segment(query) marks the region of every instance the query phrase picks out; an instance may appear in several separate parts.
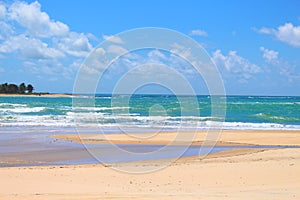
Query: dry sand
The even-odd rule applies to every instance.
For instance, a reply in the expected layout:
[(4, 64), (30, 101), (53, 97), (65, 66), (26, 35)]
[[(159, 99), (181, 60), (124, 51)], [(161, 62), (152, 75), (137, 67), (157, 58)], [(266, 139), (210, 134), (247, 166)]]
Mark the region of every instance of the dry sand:
[[(109, 166), (97, 165), (29, 167), (0, 168), (0, 199), (71, 199), (192, 199), (300, 199), (300, 148), (284, 148), (282, 149), (252, 149), (232, 150), (211, 155), (201, 160), (197, 157), (183, 158), (163, 169), (152, 173), (138, 174), (130, 174), (113, 170)], [(266, 145), (300, 145), (300, 131), (224, 131), (220, 137), (221, 143), (228, 143)], [(161, 164), (165, 160), (149, 161), (118, 164), (112, 166), (122, 165), (141, 170), (151, 165)], [(174, 138), (174, 133), (167, 133), (161, 136), (161, 140), (168, 143), (170, 138)], [(125, 137), (119, 134), (115, 140), (130, 143)], [(201, 142), (204, 134), (198, 132), (195, 142)], [(90, 135), (88, 140), (95, 142), (95, 136)], [(154, 140), (159, 141), (159, 136)]]

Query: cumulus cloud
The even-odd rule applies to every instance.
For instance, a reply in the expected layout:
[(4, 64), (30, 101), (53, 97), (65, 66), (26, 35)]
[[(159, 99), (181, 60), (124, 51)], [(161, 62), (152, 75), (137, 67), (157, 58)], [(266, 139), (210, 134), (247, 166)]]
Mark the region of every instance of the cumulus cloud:
[(100, 48), (95, 49), (92, 54), (90, 54), (81, 67), (81, 72), (85, 73), (88, 76), (93, 75), (97, 75), (107, 68), (109, 63), (109, 61), (107, 57), (106, 58), (107, 53), (103, 48), (99, 47)]
[(177, 55), (178, 55), (186, 59), (191, 58), (192, 56), (190, 49), (184, 46), (180, 45), (176, 43), (175, 42), (172, 46), (171, 53)]
[(83, 58), (93, 49), (90, 40), (96, 39), (91, 33), (84, 33), (72, 32), (67, 25), (60, 21), (52, 19), (47, 13), (43, 11), (40, 3), (36, 1), (31, 3), (23, 1), (17, 1), (5, 4), (0, 1), (0, 53), (3, 58), (12, 54), (23, 63), (23, 65), (30, 73), (39, 73), (49, 75), (63, 75), (65, 78), (70, 77), (70, 74), (75, 72), (74, 68), (78, 69), (78, 63), (81, 63)]
[(299, 81), (300, 79), (300, 75), (297, 71), (296, 68), (297, 68), (296, 66), (292, 66), (287, 62), (284, 62), (280, 63), (280, 67), (278, 64), (277, 67), (278, 69), (279, 67), (279, 71), (280, 75), (281, 75), (286, 78), (286, 80), (290, 83), (294, 82), (295, 81)]
[(6, 15), (6, 7), (0, 3), (0, 19), (5, 17)]
[(14, 33), (14, 31), (12, 26), (8, 24), (3, 21), (0, 21), (0, 40), (4, 40), (8, 37)]
[(119, 55), (121, 55), (127, 53), (128, 51), (124, 48), (120, 46), (116, 45), (110, 45), (107, 50), (108, 53), (113, 53)]
[(260, 47), (260, 49), (262, 52), (263, 53), (262, 56), (265, 62), (266, 62), (265, 71), (269, 73), (279, 73), (280, 77), (284, 79), (291, 83), (296, 80), (300, 80), (300, 75), (298, 71), (297, 73), (297, 67), (287, 61), (282, 58), (279, 57), (279, 52), (272, 50), (270, 50), (264, 47)]
[(152, 60), (158, 61), (160, 60), (164, 60), (168, 58), (160, 51), (156, 49), (151, 51), (148, 53), (148, 56), (151, 61)]
[(60, 58), (64, 57), (64, 54), (58, 50), (48, 47), (48, 44), (34, 38), (30, 38), (24, 35), (17, 35), (19, 36), (14, 36), (9, 38), (1, 45), (0, 46), (0, 52), (5, 53), (10, 53), (16, 51), (24, 58), (27, 59), (45, 59), (56, 58)]
[(219, 68), (226, 69), (226, 71), (240, 79), (240, 81), (244, 81), (253, 77), (253, 73), (254, 74), (261, 72), (261, 68), (258, 66), (252, 63), (246, 59), (238, 55), (236, 51), (229, 51), (228, 55), (226, 55), (222, 54), (221, 50), (216, 50), (213, 54), (212, 60), (213, 58), (213, 60)]
[(17, 1), (10, 6), (9, 11), (9, 17), (13, 20), (17, 21), (20, 25), (27, 29), (28, 32), (32, 35), (40, 37), (44, 37), (59, 36), (66, 35), (69, 31), (69, 29), (67, 25), (61, 22), (57, 21), (51, 20), (48, 14), (44, 12), (41, 11), (41, 6), (38, 2), (34, 2), (30, 4), (28, 4), (25, 2), (21, 2)]
[(104, 34), (103, 39), (114, 43), (121, 44), (125, 43), (124, 42), (120, 37), (116, 36), (109, 36), (105, 35)]
[(68, 67), (66, 67), (60, 62), (56, 60), (39, 60), (36, 62), (28, 61), (24, 61), (23, 64), (26, 69), (32, 73), (37, 75), (46, 74), (52, 76), (62, 75), (64, 78), (68, 78), (69, 79), (73, 73), (72, 68)]
[(63, 37), (54, 40), (58, 48), (70, 55), (72, 56), (81, 57), (87, 56), (87, 55), (92, 49), (92, 45), (90, 44), (88, 39), (86, 35), (82, 33), (70, 32), (67, 36)]
[(278, 62), (278, 54), (280, 54), (276, 51), (267, 49), (263, 47), (260, 47), (260, 49), (263, 53), (263, 57), (266, 62), (270, 63), (274, 63)]
[(272, 35), (276, 37), (279, 40), (285, 43), (295, 47), (300, 47), (300, 26), (295, 26), (291, 23), (285, 23), (285, 24), (275, 29), (273, 28), (268, 28), (264, 27), (258, 30), (259, 33)]
[[(16, 51), (20, 53), (27, 58), (47, 59), (48, 58), (62, 58), (64, 54), (79, 57), (85, 57), (92, 48), (92, 46), (89, 41), (90, 34), (77, 33), (69, 31), (69, 27), (62, 22), (51, 19), (47, 13), (41, 11), (41, 5), (37, 2), (30, 3), (18, 1), (10, 5), (7, 5), (8, 9), (3, 5), (0, 4), (0, 12), (3, 13), (7, 12), (7, 19), (4, 21), (0, 21), (0, 39), (4, 40), (0, 46), (0, 51), (4, 53), (9, 53)], [(23, 30), (19, 28), (23, 26)]]
[[(148, 77), (153, 78), (158, 76), (162, 77), (163, 76), (168, 75), (168, 70), (158, 70), (157, 66), (163, 66), (173, 69), (170, 71), (176, 71), (180, 74), (184, 76), (195, 76), (197, 72), (190, 63), (178, 56), (170, 52), (166, 52), (158, 49), (149, 50), (151, 49), (141, 52), (131, 52), (121, 57), (110, 66), (110, 74), (123, 74), (132, 69), (136, 68), (133, 74), (138, 75), (137, 78), (144, 77)], [(137, 68), (142, 67), (141, 70)], [(168, 77), (171, 78), (173, 77)]]
[(192, 30), (190, 33), (191, 36), (208, 36), (207, 32), (203, 30), (198, 30), (200, 29), (196, 30)]

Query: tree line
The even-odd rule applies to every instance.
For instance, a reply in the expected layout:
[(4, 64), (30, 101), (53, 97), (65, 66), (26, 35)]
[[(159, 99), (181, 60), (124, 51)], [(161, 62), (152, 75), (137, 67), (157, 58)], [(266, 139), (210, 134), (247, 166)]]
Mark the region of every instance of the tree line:
[(25, 83), (21, 83), (19, 86), (15, 84), (11, 84), (5, 83), (0, 85), (0, 93), (5, 94), (32, 94), (32, 93), (34, 89), (34, 87), (30, 84), (29, 83), (26, 87)]

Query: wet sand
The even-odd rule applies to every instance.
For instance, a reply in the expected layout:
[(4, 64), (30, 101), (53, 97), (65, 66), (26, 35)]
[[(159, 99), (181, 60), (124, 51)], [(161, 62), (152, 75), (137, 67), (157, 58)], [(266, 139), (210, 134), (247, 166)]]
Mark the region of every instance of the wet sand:
[[(104, 165), (99, 164), (91, 165), (45, 166), (0, 168), (0, 199), (103, 199), (206, 199), (300, 199), (300, 148), (260, 149), (237, 149), (211, 154), (201, 160), (198, 156), (181, 158), (166, 168), (151, 173), (131, 174), (117, 171), (110, 167), (129, 167), (138, 171), (148, 167), (163, 164), (166, 160), (145, 161)], [(219, 144), (227, 144), (276, 145), (293, 146), (300, 145), (300, 131), (224, 131), (219, 139)], [(174, 133), (165, 133), (158, 137), (153, 136), (151, 142), (170, 143), (170, 139), (174, 138)], [(107, 136), (114, 142), (130, 143), (128, 136), (116, 135)], [(84, 142), (104, 142), (99, 140), (98, 135), (87, 135), (88, 139)], [(204, 133), (197, 133), (194, 143), (199, 143), (203, 141)], [(55, 137), (69, 139), (74, 139), (75, 135), (66, 136), (60, 135)], [(146, 140), (139, 138), (135, 140)], [(184, 143), (187, 141), (178, 141)]]
[(175, 132), (142, 133), (126, 134), (67, 134), (55, 135), (51, 138), (63, 139), (73, 141), (78, 143), (93, 144), (149, 144), (176, 145), (185, 144), (200, 145), (204, 144), (211, 145), (211, 144), (236, 146), (243, 145), (273, 145), (292, 146), (300, 144), (300, 131), (295, 131), (291, 130), (287, 131), (273, 130), (224, 130), (222, 131), (197, 131)]

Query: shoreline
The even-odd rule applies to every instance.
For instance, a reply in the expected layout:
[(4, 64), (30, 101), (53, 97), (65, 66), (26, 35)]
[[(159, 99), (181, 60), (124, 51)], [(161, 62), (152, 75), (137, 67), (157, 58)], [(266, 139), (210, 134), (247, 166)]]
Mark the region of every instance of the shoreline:
[[(93, 158), (89, 152), (95, 148), (104, 151), (101, 154), (101, 159), (105, 164), (112, 163), (135, 162), (148, 160), (169, 159), (177, 159), (177, 152), (185, 148), (185, 154), (178, 159), (187, 159), (194, 156), (201, 157), (216, 157), (226, 155), (234, 156), (244, 152), (267, 149), (294, 148), (300, 149), (300, 131), (283, 131), (231, 130), (223, 130), (219, 135), (214, 132), (208, 134), (208, 131), (162, 132), (156, 133), (150, 132), (132, 133), (131, 135), (114, 133), (115, 134), (93, 134), (90, 132), (87, 134), (74, 134), (75, 129), (71, 132), (62, 133), (56, 132), (47, 134), (47, 129), (41, 129), (41, 139), (35, 136), (39, 131), (32, 129), (23, 136), (20, 132), (12, 138), (2, 135), (3, 141), (0, 141), (0, 167), (13, 166), (39, 166), (67, 164), (75, 165), (88, 164), (97, 164), (98, 162)], [(114, 153), (116, 149), (114, 145), (121, 145), (123, 150), (133, 152), (150, 152), (165, 149), (159, 153), (152, 156), (138, 157), (134, 158), (127, 154), (123, 154), (122, 152)], [(209, 154), (202, 152), (206, 149), (211, 150)], [(201, 147), (205, 148), (201, 150), (203, 155), (199, 155)], [(23, 143), (18, 140), (22, 138), (25, 142)], [(217, 138), (217, 142), (212, 140)]]
[(0, 97), (71, 97), (75, 96), (71, 94), (55, 93), (43, 94), (44, 93), (38, 94), (40, 93), (34, 93), (32, 94), (0, 94)]

